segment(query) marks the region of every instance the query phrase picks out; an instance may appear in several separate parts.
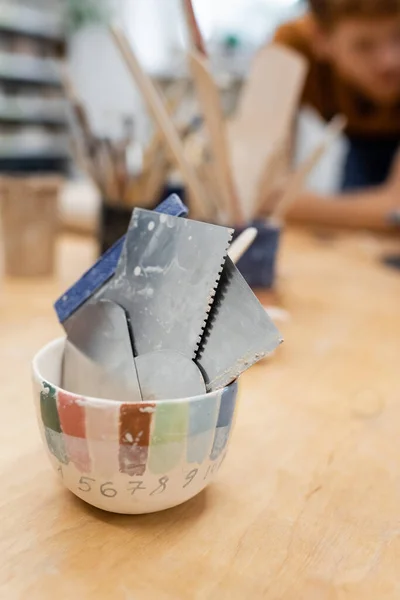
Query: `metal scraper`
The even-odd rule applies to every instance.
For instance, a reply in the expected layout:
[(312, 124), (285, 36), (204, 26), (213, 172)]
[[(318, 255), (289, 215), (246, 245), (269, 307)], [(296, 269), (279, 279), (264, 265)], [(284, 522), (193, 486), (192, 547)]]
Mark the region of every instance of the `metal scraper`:
[(81, 395), (118, 400), (126, 402), (138, 402), (142, 400), (133, 352), (129, 327), (125, 311), (115, 303), (107, 300), (95, 300), (86, 304), (77, 311), (67, 322), (66, 329), (68, 337), (65, 348), (63, 367), (63, 387), (68, 391)]
[(197, 357), (196, 362), (203, 373), (208, 391), (213, 391), (228, 385), (247, 369), (273, 351), (282, 341), (280, 334), (242, 276), (229, 257), (227, 257)]
[[(75, 283), (67, 290), (63, 294), (55, 303), (55, 307), (59, 320), (62, 324), (66, 324), (69, 318), (84, 304), (94, 297), (99, 290), (114, 276), (121, 254), (125, 239), (125, 235), (120, 239)], [(154, 211), (157, 212), (168, 214), (178, 217), (185, 217), (189, 213), (187, 208), (176, 194), (172, 194), (161, 203)]]
[(193, 360), (179, 353), (173, 351), (165, 350), (143, 355), (136, 357), (136, 364), (141, 390), (143, 401), (188, 398), (204, 394), (206, 390), (204, 379), (199, 369)]
[(220, 277), (233, 231), (228, 228), (156, 213), (142, 209), (135, 209), (115, 276), (100, 292), (100, 297), (115, 301), (125, 309), (130, 319), (136, 356), (162, 350), (173, 350), (189, 358), (195, 357), (209, 311)]

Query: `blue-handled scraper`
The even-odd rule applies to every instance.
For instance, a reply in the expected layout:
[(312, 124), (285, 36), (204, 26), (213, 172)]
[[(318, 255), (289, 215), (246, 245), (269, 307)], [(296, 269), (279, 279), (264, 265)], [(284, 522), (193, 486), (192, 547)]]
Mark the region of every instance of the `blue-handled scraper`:
[[(114, 276), (121, 254), (125, 241), (126, 235), (118, 241), (71, 287), (55, 302), (55, 309), (59, 320), (63, 325), (78, 308), (84, 304)], [(188, 209), (176, 194), (173, 194), (164, 201), (156, 208), (154, 212), (169, 215), (176, 217), (186, 217), (188, 213)]]

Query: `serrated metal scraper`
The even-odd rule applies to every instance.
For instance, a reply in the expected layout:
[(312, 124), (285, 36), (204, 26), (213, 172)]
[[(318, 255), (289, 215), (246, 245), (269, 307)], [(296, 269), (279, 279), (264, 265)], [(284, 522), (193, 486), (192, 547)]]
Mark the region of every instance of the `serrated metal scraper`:
[(135, 209), (115, 276), (100, 293), (101, 297), (114, 301), (125, 309), (130, 319), (136, 356), (162, 350), (174, 350), (189, 358), (195, 357), (216, 289), (218, 285), (233, 231), (228, 228), (156, 213), (142, 209)]
[(229, 257), (226, 261), (205, 330), (196, 361), (203, 374), (208, 392), (222, 388), (232, 382), (243, 372), (273, 351), (281, 343), (282, 339), (277, 329), (242, 276)]

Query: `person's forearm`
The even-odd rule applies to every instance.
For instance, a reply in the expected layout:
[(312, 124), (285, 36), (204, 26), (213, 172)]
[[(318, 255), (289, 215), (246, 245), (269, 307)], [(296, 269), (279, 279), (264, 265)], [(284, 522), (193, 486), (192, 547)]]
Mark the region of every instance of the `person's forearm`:
[(389, 220), (388, 207), (383, 188), (373, 188), (373, 189), (326, 198), (308, 193), (303, 194), (292, 206), (287, 216), (288, 220), (319, 225), (386, 230), (391, 228)]

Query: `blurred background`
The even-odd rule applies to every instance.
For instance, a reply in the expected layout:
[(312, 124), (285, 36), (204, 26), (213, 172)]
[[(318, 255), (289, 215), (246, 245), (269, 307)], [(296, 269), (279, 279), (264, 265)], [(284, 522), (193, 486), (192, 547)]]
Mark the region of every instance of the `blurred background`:
[[(306, 76), (307, 60), (282, 47), (275, 52), (267, 48), (280, 24), (297, 19), (307, 12), (306, 0), (194, 0), (193, 7), (205, 49), (202, 75), (192, 63), (193, 29), (189, 24), (182, 0), (1, 0), (0, 11), (0, 162), (3, 232), (7, 274), (30, 274), (29, 263), (33, 239), (42, 239), (43, 257), (36, 274), (52, 273), (56, 259), (56, 231), (71, 231), (94, 237), (100, 255), (125, 233), (134, 206), (153, 208), (170, 193), (177, 191), (190, 207), (192, 217), (240, 227), (260, 220), (259, 233), (267, 227), (265, 219), (282, 199), (284, 213), (303, 188), (326, 198), (338, 192), (347, 142), (337, 122), (335, 137), (323, 152), (314, 148), (328, 132), (327, 121), (336, 115), (312, 115), (304, 105), (299, 111), (299, 101)], [(144, 87), (153, 86), (179, 139), (178, 157), (153, 113)], [(121, 26), (137, 67), (132, 68), (110, 32), (110, 24)], [(335, 224), (357, 222), (356, 218), (341, 217)], [(272, 287), (272, 277), (259, 281), (261, 287)], [(227, 203), (232, 205), (230, 215), (224, 214)], [(240, 203), (241, 221), (234, 202)], [(309, 156), (315, 168), (306, 167)], [(202, 85), (209, 86), (203, 98)]]
[[(190, 93), (190, 81), (187, 65), (188, 34), (180, 0), (3, 0), (0, 5), (0, 172), (4, 174), (61, 174), (68, 179), (62, 189), (60, 202), (62, 226), (84, 232), (97, 233), (99, 226), (101, 194), (74, 151), (73, 142), (75, 125), (61, 64), (67, 66), (68, 87), (83, 106), (93, 135), (104, 140), (121, 140), (128, 135), (130, 142), (130, 169), (138, 174), (141, 170), (144, 149), (151, 139), (155, 128), (142, 99), (107, 30), (110, 21), (122, 24), (143, 67), (165, 96), (179, 84), (189, 86), (183, 102), (179, 103), (180, 122), (186, 122), (196, 115), (194, 95)], [(207, 45), (214, 75), (219, 86), (225, 112), (232, 111), (254, 54), (272, 35), (278, 24), (302, 13), (305, 8), (303, 0), (197, 0), (194, 5), (198, 22)], [(166, 176), (166, 183), (179, 190), (182, 182), (180, 175), (171, 169)], [(149, 202), (155, 204), (158, 195)], [(119, 232), (111, 235), (111, 242)]]

